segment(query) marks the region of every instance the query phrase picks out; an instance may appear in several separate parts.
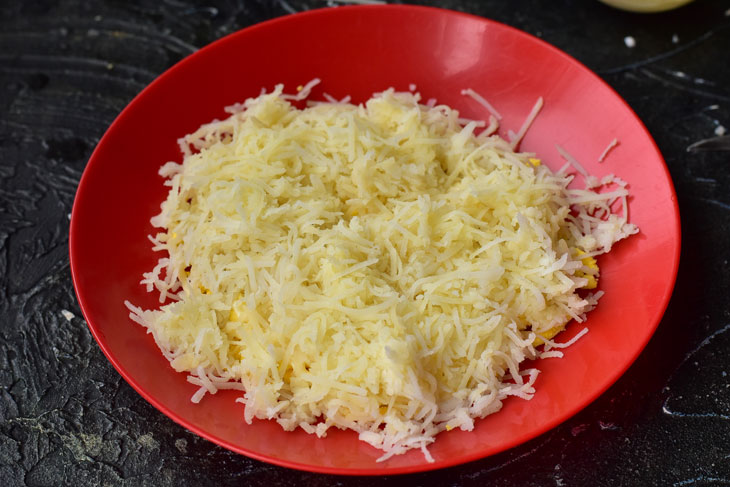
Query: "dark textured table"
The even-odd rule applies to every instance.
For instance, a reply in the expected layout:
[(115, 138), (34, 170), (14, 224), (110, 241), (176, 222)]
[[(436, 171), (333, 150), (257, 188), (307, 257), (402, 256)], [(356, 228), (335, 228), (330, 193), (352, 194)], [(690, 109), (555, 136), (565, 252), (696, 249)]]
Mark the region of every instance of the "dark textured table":
[[(113, 119), (143, 87), (178, 60), (216, 39), (257, 22), (301, 10), (329, 6), (322, 0), (224, 0), (199, 3), (176, 0), (106, 1), (5, 0), (0, 9), (0, 485), (372, 485), (375, 479), (334, 477), (286, 470), (231, 453), (184, 430), (146, 403), (109, 364), (90, 335), (76, 302), (69, 272), (68, 225), (75, 189), (91, 151)], [(730, 153), (687, 154), (686, 146), (730, 127), (730, 1), (702, 0), (673, 12), (643, 16), (611, 9), (593, 0), (442, 0), (428, 3), (485, 16), (525, 30), (565, 50), (599, 74), (627, 100), (656, 139), (675, 182), (682, 216), (683, 248), (678, 281), (670, 306), (651, 343), (622, 379), (585, 410), (557, 428), (517, 448), (484, 460), (442, 471), (376, 480), (387, 485), (650, 485), (705, 486), (730, 484), (730, 187)], [(636, 41), (632, 48), (624, 41), (628, 35)]]

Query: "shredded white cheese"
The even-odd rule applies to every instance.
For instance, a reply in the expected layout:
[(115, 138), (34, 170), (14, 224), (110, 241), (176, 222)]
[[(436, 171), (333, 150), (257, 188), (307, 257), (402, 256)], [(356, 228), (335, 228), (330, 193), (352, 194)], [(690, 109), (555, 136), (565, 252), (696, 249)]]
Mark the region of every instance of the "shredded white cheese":
[(498, 120), (502, 120), (502, 115), (495, 109), (493, 105), (489, 102), (481, 95), (470, 88), (461, 90), (461, 94), (464, 96), (468, 96), (474, 99), (478, 103), (488, 110), (492, 116)]
[(358, 107), (335, 99), (298, 111), (287, 99), (300, 100), (319, 80), (312, 81), (293, 96), (282, 95), (282, 88), (228, 108), (229, 119), (208, 124), (180, 140), (183, 163), (166, 163), (160, 171), (171, 191), (152, 223), (162, 230), (151, 238), (153, 249), (165, 254), (142, 281), (149, 291), (158, 292), (162, 306), (146, 311), (126, 302), (132, 319), (146, 327), (175, 370), (189, 373), (189, 382), (198, 387), (193, 402), (221, 389), (243, 390), (244, 420), (275, 419), (287, 431), (298, 427), (322, 437), (331, 426), (358, 431), (360, 439), (386, 452), (381, 460), (415, 448), (431, 459), (427, 447), (439, 432), (456, 428), (471, 430), (475, 420), (498, 411), (507, 396), (533, 397), (537, 369), (519, 370), (523, 360), (538, 357), (537, 344), (546, 343), (542, 357), (562, 355), (550, 339), (572, 319), (582, 321), (599, 297), (578, 290), (595, 288), (599, 270), (591, 256), (608, 251), (612, 244), (638, 230), (621, 215), (614, 214), (609, 205), (629, 194), (624, 186), (605, 193), (567, 188), (573, 177), (552, 172), (531, 154), (513, 153), (508, 142), (496, 135), (496, 111), (487, 130), (478, 134), (478, 122), (459, 123), (459, 113), (434, 101), (422, 106), (418, 93), (384, 91)]
[(614, 138), (607, 146), (598, 157), (598, 161), (599, 163), (604, 161), (604, 160), (611, 151), (617, 146), (618, 146), (618, 139)]
[(525, 121), (517, 133), (513, 135), (510, 141), (510, 146), (512, 150), (516, 150), (519, 146), (520, 143), (537, 116), (543, 105), (543, 98), (539, 97), (535, 104), (528, 115)]

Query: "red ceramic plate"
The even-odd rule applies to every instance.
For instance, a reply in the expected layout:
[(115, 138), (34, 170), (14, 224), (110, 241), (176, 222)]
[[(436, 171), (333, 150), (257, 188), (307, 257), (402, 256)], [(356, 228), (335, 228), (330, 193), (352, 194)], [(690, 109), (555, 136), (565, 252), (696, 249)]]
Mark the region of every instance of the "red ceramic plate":
[[(305, 470), (344, 474), (394, 474), (441, 468), (492, 455), (540, 435), (578, 412), (614, 383), (640, 353), (655, 330), (668, 303), (676, 276), (680, 246), (679, 216), (673, 186), (661, 155), (641, 121), (617, 94), (588, 69), (559, 50), (523, 32), (486, 19), (439, 9), (395, 5), (324, 9), (276, 19), (235, 33), (197, 52), (170, 69), (135, 98), (112, 125), (95, 150), (82, 177), (73, 208), (70, 233), (71, 270), (81, 308), (100, 347), (122, 376), (148, 401), (182, 426), (233, 451), (275, 464)], [(299, 431), (285, 433), (273, 420), (244, 424), (242, 406), (233, 401), (237, 394), (228, 390), (206, 398), (199, 406), (189, 401), (196, 389), (168, 365), (147, 333), (129, 319), (123, 301), (127, 299), (146, 308), (156, 306), (156, 299), (138, 284), (143, 272), (152, 268), (157, 259), (146, 236), (154, 231), (149, 223), (167, 192), (156, 172), (165, 161), (180, 160), (176, 139), (214, 118), (226, 116), (222, 108), (283, 82), (290, 91), (317, 76), (324, 81), (312, 94), (315, 99), (325, 91), (338, 98), (350, 94), (356, 102), (391, 86), (405, 91), (414, 82), (425, 99), (432, 97), (459, 109), (466, 117), (485, 118), (488, 114), (472, 100), (460, 95), (461, 89), (470, 87), (485, 95), (504, 116), (501, 130), (518, 129), (539, 95), (545, 98), (545, 106), (523, 142), (522, 149), (536, 152), (552, 167), (563, 165), (553, 145), (558, 142), (598, 177), (612, 172), (630, 182), (630, 217), (642, 230), (600, 260), (604, 297), (587, 322), (590, 332), (567, 351), (563, 359), (543, 359), (534, 400), (508, 399), (502, 411), (478, 422), (473, 432), (452, 431), (440, 435), (430, 449), (435, 463), (427, 463), (419, 450), (376, 464), (381, 452), (357, 440), (353, 432), (332, 431), (323, 440)], [(600, 165), (596, 159), (614, 137), (621, 142)], [(582, 327), (572, 324), (564, 338), (574, 335)]]

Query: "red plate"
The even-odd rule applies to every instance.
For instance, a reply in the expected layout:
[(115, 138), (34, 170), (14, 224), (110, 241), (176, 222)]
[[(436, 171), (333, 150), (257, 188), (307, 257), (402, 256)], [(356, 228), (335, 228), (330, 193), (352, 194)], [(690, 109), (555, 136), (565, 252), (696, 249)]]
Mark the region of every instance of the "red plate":
[[(186, 428), (229, 449), (257, 459), (297, 469), (344, 474), (393, 474), (441, 468), (492, 455), (538, 436), (580, 411), (616, 381), (641, 352), (656, 328), (670, 299), (679, 260), (680, 228), (675, 193), (663, 159), (647, 130), (626, 103), (591, 71), (561, 51), (521, 31), (481, 18), (439, 9), (394, 5), (325, 9), (280, 18), (238, 32), (208, 46), (171, 68), (136, 97), (114, 122), (93, 153), (78, 188), (70, 228), (71, 267), (79, 302), (92, 332), (106, 356), (126, 380), (155, 407)], [(167, 191), (156, 171), (166, 160), (180, 160), (176, 139), (214, 118), (225, 117), (223, 107), (284, 83), (289, 90), (318, 76), (324, 81), (312, 95), (321, 98), (322, 91), (363, 102), (373, 92), (393, 86), (404, 91), (414, 82), (425, 99), (432, 97), (459, 109), (466, 117), (486, 118), (487, 112), (459, 92), (470, 87), (481, 93), (503, 114), (502, 128), (517, 130), (539, 95), (545, 98), (545, 106), (523, 142), (523, 150), (535, 151), (553, 168), (563, 164), (553, 145), (558, 142), (598, 177), (613, 172), (629, 182), (631, 219), (642, 230), (600, 260), (604, 298), (588, 319), (589, 333), (566, 351), (565, 359), (543, 359), (534, 400), (508, 399), (502, 411), (478, 422), (473, 432), (453, 431), (439, 435), (430, 450), (436, 462), (428, 464), (418, 450), (375, 464), (381, 452), (358, 440), (353, 432), (331, 431), (324, 440), (299, 431), (285, 433), (273, 420), (244, 424), (242, 406), (234, 402), (237, 393), (228, 390), (206, 398), (198, 406), (189, 401), (196, 388), (172, 370), (143, 328), (129, 321), (124, 299), (146, 307), (156, 306), (156, 299), (138, 284), (143, 272), (152, 269), (158, 256), (152, 253), (146, 236), (154, 231), (148, 220), (156, 213)], [(621, 142), (600, 165), (596, 159), (614, 137)], [(582, 327), (572, 324), (564, 338), (574, 335)]]

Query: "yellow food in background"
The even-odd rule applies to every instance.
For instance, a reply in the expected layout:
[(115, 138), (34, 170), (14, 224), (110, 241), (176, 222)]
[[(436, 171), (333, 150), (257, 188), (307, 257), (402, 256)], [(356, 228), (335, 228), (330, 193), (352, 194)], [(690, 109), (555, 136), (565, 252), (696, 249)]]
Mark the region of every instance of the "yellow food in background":
[(599, 0), (604, 3), (612, 6), (618, 8), (631, 11), (648, 13), (651, 12), (657, 12), (669, 10), (682, 6), (691, 2), (693, 0)]

